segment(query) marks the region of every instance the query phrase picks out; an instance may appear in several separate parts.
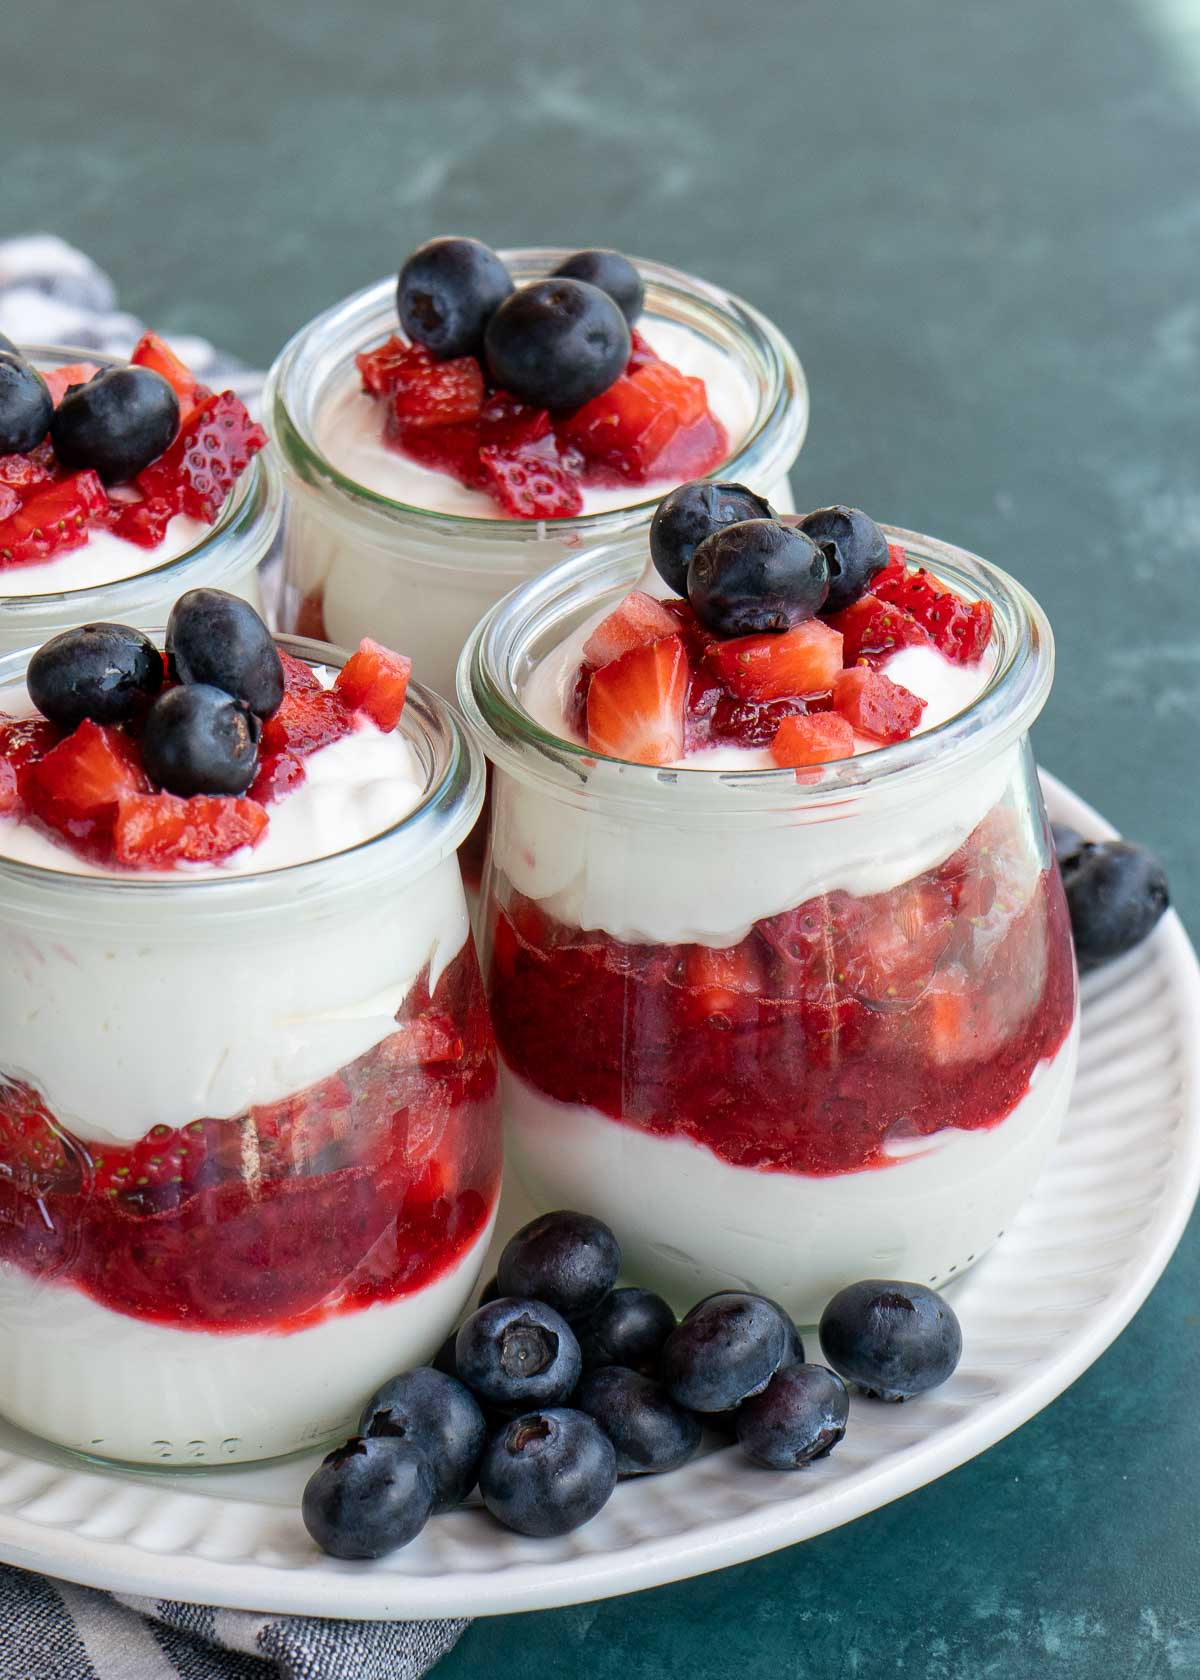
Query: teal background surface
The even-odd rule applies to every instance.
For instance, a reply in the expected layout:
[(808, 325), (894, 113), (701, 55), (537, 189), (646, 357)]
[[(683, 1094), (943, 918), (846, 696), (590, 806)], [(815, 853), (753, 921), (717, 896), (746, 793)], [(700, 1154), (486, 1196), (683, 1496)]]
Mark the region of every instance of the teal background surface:
[[(323, 305), (395, 267), (415, 242), (436, 232), (473, 232), (495, 243), (611, 244), (701, 273), (752, 299), (793, 337), (813, 385), (813, 427), (794, 480), (800, 506), (841, 500), (980, 551), (1016, 573), (1042, 600), (1058, 631), (1059, 680), (1036, 739), (1042, 761), (1165, 857), (1184, 918), (1197, 925), (1200, 481), (1200, 7), (1195, 0), (750, 0), (750, 4), (460, 0), (423, 8), (381, 0), (124, 1), (112, 8), (45, 0), (5, 20), (2, 231), (53, 230), (84, 247), (116, 277), (126, 304), (164, 329), (202, 332), (258, 364)], [(1158, 1680), (1200, 1674), (1199, 1249), (1193, 1232), (1133, 1327), (1064, 1397), (1002, 1445), (932, 1486), (839, 1532), (742, 1568), (605, 1604), (475, 1624), (438, 1675), (517, 1677), (920, 1677), (929, 1680)]]

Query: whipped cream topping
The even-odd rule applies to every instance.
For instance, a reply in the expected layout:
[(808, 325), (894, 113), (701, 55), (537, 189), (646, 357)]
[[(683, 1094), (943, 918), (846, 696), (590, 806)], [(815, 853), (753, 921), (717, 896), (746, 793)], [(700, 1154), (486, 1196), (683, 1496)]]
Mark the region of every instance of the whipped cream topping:
[(149, 572), (195, 548), (209, 533), (211, 526), (181, 513), (171, 518), (162, 541), (153, 548), (144, 548), (103, 529), (89, 531), (87, 544), (38, 563), (0, 568), (0, 598), (19, 598), (99, 587)]

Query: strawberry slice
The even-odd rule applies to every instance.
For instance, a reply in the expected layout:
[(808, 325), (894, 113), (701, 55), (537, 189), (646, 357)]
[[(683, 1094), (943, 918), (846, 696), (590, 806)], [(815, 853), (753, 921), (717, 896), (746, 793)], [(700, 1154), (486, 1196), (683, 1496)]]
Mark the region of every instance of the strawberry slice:
[(253, 455), (264, 447), (268, 439), (261, 426), (252, 421), (243, 403), (230, 390), (208, 398), (186, 416), (175, 442), (138, 476), (137, 484), (147, 499), (163, 498), (191, 517), (212, 524)]
[(639, 353), (613, 385), (559, 424), (559, 439), (577, 449), (587, 462), (624, 482), (637, 483), (668, 476), (682, 459), (697, 477), (717, 466), (728, 450), (725, 432), (709, 411), (704, 381), (685, 375), (669, 364)]
[(28, 763), (17, 777), (21, 793), (28, 810), (80, 847), (88, 850), (107, 845), (122, 797), (150, 791), (150, 783), (137, 761), (135, 745), (122, 732), (85, 720), (69, 735), (41, 757)]
[(161, 496), (130, 502), (112, 502), (111, 530), (121, 539), (148, 549), (156, 548), (165, 537), (170, 521), (174, 517), (176, 509), (172, 501)]
[(71, 385), (88, 383), (99, 370), (99, 365), (88, 362), (80, 362), (42, 371), (42, 377), (50, 392), (53, 402), (57, 406)]
[(907, 612), (925, 629), (934, 643), (949, 660), (958, 663), (972, 663), (981, 658), (989, 643), (992, 629), (992, 608), (987, 601), (966, 602), (929, 572), (922, 568), (901, 577), (882, 575), (874, 581), (873, 590), (878, 597)]
[(835, 711), (848, 721), (857, 732), (885, 742), (895, 742), (908, 738), (918, 726), (926, 702), (882, 673), (865, 666), (857, 666), (838, 673), (834, 688)]
[(420, 358), (420, 350), (398, 335), (393, 335), (376, 349), (356, 355), (355, 360), (366, 393), (378, 397), (388, 396), (396, 389), (406, 374)]
[(788, 767), (809, 766), (851, 757), (854, 752), (854, 729), (848, 720), (835, 713), (818, 713), (787, 718), (780, 724), (771, 744), (771, 754), (777, 764)]
[(669, 764), (683, 756), (684, 708), (690, 675), (681, 637), (672, 636), (632, 649), (593, 675), (587, 697), (587, 742), (590, 749), (614, 758), (654, 765)]
[(114, 848), (117, 861), (131, 868), (167, 868), (179, 862), (213, 862), (260, 841), (270, 821), (263, 805), (250, 799), (199, 795), (185, 798), (161, 792), (126, 794), (120, 798), (114, 826)]
[(26, 499), (29, 494), (40, 486), (54, 481), (57, 476), (57, 462), (52, 445), (48, 438), (27, 454), (0, 455), (0, 484), (15, 490), (20, 499)]
[(317, 682), (312, 689), (286, 690), (280, 708), (264, 723), (260, 747), (260, 757), (289, 752), (294, 757), (305, 757), (336, 740), (354, 731), (354, 716), (339, 695), (332, 690), (324, 690)]
[(582, 652), (584, 661), (593, 667), (602, 667), (631, 649), (679, 632), (679, 620), (660, 601), (641, 590), (634, 589), (593, 631), (583, 646)]
[(42, 486), (27, 498), (18, 509), (0, 524), (0, 569), (39, 562), (85, 545), (90, 527), (108, 521), (109, 501), (98, 475), (89, 469), (56, 482)]
[(474, 357), (463, 357), (437, 363), (423, 351), (424, 361), (412, 368), (396, 386), (391, 396), (392, 410), (399, 425), (405, 429), (421, 429), (478, 420), (484, 403), (484, 382), (481, 366)]
[(877, 668), (904, 646), (931, 646), (931, 638), (918, 622), (903, 608), (882, 601), (873, 593), (869, 593), (844, 611), (829, 616), (826, 622), (843, 636), (843, 661), (848, 667), (863, 662)]
[(336, 677), (333, 691), (351, 711), (366, 714), (384, 733), (395, 728), (403, 711), (412, 665), (411, 660), (368, 638), (362, 638), (358, 648)]
[(0, 524), (9, 519), (21, 507), (21, 497), (18, 491), (10, 485), (0, 483)]
[(545, 519), (574, 516), (582, 511), (583, 499), (578, 479), (566, 469), (546, 440), (532, 445), (522, 445), (514, 449), (488, 445), (478, 451), (489, 491), (507, 513), (520, 518)]
[(212, 395), (211, 391), (198, 381), (186, 365), (159, 336), (152, 332), (146, 332), (136, 345), (130, 359), (132, 364), (147, 367), (161, 375), (174, 389), (179, 402), (181, 416), (186, 416), (194, 408)]
[(754, 635), (711, 644), (706, 655), (710, 668), (727, 689), (741, 698), (760, 701), (830, 692), (842, 667), (843, 643), (841, 633), (815, 618), (781, 634)]

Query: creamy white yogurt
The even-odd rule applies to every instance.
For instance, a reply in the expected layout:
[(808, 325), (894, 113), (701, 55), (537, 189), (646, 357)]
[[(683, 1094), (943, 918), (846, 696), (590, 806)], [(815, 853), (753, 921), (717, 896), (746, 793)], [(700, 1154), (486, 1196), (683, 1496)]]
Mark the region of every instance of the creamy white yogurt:
[(181, 513), (170, 520), (162, 540), (153, 548), (143, 548), (105, 530), (91, 530), (87, 544), (36, 564), (0, 568), (0, 598), (17, 598), (94, 588), (147, 573), (191, 550), (208, 536), (212, 527)]

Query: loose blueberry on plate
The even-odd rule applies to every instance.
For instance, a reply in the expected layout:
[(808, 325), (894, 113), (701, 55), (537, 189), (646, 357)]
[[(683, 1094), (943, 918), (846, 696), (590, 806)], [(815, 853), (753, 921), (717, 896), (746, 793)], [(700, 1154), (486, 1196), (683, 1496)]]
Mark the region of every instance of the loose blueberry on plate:
[(1154, 854), (1141, 845), (1119, 840), (1085, 844), (1060, 862), (1078, 963), (1082, 973), (1089, 971), (1129, 951), (1146, 939), (1170, 905), (1166, 873)]
[(185, 797), (195, 794), (240, 795), (247, 790), (255, 778), (260, 727), (255, 716), (226, 692), (208, 684), (199, 683), (171, 688), (159, 695), (147, 713), (141, 743), (143, 762), (150, 776), (166, 791)]
[(487, 1437), (485, 1418), (474, 1397), (463, 1383), (432, 1368), (426, 1367), (400, 1374), (381, 1386), (366, 1404), (359, 1422), (359, 1434), (366, 1437), (392, 1437), (405, 1439), (425, 1453), (433, 1473), (435, 1485), (434, 1513), (454, 1508), (464, 1500), (474, 1486)]
[(53, 402), (42, 376), (6, 340), (0, 354), (0, 455), (28, 453), (43, 439), (50, 427), (54, 412)]
[(663, 1383), (670, 1397), (691, 1411), (713, 1414), (727, 1413), (764, 1388), (789, 1352), (789, 1338), (777, 1306), (757, 1295), (732, 1292), (717, 1295), (697, 1306), (666, 1341), (662, 1359)]
[[(775, 1310), (784, 1326), (786, 1342), (783, 1364), (802, 1363), (805, 1358), (805, 1350), (801, 1335), (794, 1321), (782, 1305), (768, 1296), (755, 1297)], [(738, 1297), (743, 1292), (733, 1291), (718, 1291), (699, 1302), (685, 1314), (685, 1322), (711, 1302), (727, 1297)]]
[(739, 483), (700, 480), (681, 485), (662, 499), (652, 520), (649, 537), (651, 559), (658, 573), (676, 594), (686, 599), (688, 571), (695, 550), (702, 541), (724, 527), (751, 520), (773, 518), (768, 502)]
[(398, 275), (397, 306), (401, 323), (410, 340), (421, 343), (441, 361), (481, 353), (488, 320), (513, 289), (512, 279), (497, 253), (476, 239), (444, 236), (424, 243), (408, 257)]
[(618, 1474), (624, 1476), (664, 1472), (679, 1468), (691, 1458), (699, 1446), (702, 1430), (696, 1415), (673, 1402), (660, 1383), (636, 1371), (615, 1365), (590, 1372), (582, 1378), (572, 1403), (595, 1420), (614, 1444)]
[(567, 277), (587, 282), (607, 294), (617, 305), (632, 328), (643, 310), (645, 287), (636, 266), (626, 257), (613, 249), (597, 248), (575, 252), (552, 271), (552, 277)]
[(30, 660), (26, 680), (30, 699), (43, 716), (71, 731), (86, 718), (100, 724), (113, 724), (129, 719), (148, 706), (164, 681), (162, 655), (142, 632), (120, 624), (94, 623), (61, 633), (42, 645)]
[(71, 471), (93, 468), (106, 484), (127, 483), (168, 449), (180, 426), (179, 400), (170, 384), (159, 374), (143, 366), (130, 366), (106, 369), (85, 384), (70, 387), (54, 412), (49, 430), (57, 457)]
[(582, 1371), (578, 1342), (565, 1319), (552, 1308), (537, 1300), (503, 1297), (476, 1310), (459, 1329), (455, 1346), (458, 1374), (485, 1402), (511, 1413), (542, 1405), (554, 1406), (568, 1399)]
[(485, 351), (488, 367), (495, 383), (521, 401), (542, 409), (575, 410), (609, 388), (621, 374), (629, 358), (631, 343), (628, 324), (614, 300), (596, 287), (579, 280), (560, 278), (534, 282), (512, 293), (493, 314), (485, 332)]
[(612, 1443), (592, 1418), (572, 1409), (554, 1408), (526, 1413), (510, 1421), (488, 1445), (480, 1468), (479, 1485), (487, 1509), (504, 1525), (520, 1533), (537, 1537), (550, 1537), (570, 1532), (593, 1518), (611, 1497), (617, 1478), (616, 1453)]
[(961, 1329), (955, 1312), (940, 1294), (923, 1285), (891, 1280), (870, 1279), (847, 1286), (831, 1299), (822, 1316), (818, 1332), (822, 1350), (833, 1369), (846, 1381), (872, 1397), (890, 1401), (902, 1401), (944, 1383), (957, 1367), (962, 1351)]
[(222, 590), (198, 587), (179, 596), (169, 616), (165, 643), (172, 675), (183, 684), (210, 684), (239, 700), (260, 719), (266, 720), (279, 708), (284, 692), (284, 676), (279, 654), (264, 621), (249, 603)]
[(657, 1373), (663, 1345), (678, 1323), (674, 1311), (662, 1297), (646, 1289), (631, 1287), (614, 1290), (584, 1318), (574, 1324), (585, 1372), (611, 1366), (623, 1366), (650, 1376)]
[(727, 638), (786, 631), (814, 618), (824, 605), (828, 591), (828, 565), (824, 551), (803, 532), (768, 519), (752, 519), (724, 527), (704, 539), (695, 550), (688, 571), (687, 597), (700, 622), (717, 636)]
[(408, 1440), (380, 1435), (369, 1439), (354, 1438), (328, 1455), (308, 1481), (302, 1499), (302, 1518), (311, 1537), (324, 1552), (343, 1559), (375, 1559), (404, 1546), (417, 1536), (434, 1510), (435, 1478), (425, 1454)]
[(837, 505), (812, 511), (801, 519), (798, 527), (822, 548), (828, 563), (829, 589), (823, 610), (829, 614), (845, 610), (867, 593), (874, 577), (887, 566), (889, 558), (887, 539), (878, 525), (859, 509)]
[(816, 1364), (794, 1363), (780, 1368), (761, 1393), (747, 1400), (737, 1411), (735, 1425), (738, 1442), (752, 1462), (771, 1469), (788, 1470), (798, 1468), (828, 1455), (844, 1436), (849, 1410), (847, 1387), (836, 1373)]
[(617, 1280), (622, 1252), (609, 1226), (591, 1216), (564, 1209), (536, 1217), (512, 1237), (501, 1254), (497, 1272), (497, 1284), (502, 1295), (534, 1298), (544, 1302), (569, 1319), (587, 1314), (609, 1294)]

